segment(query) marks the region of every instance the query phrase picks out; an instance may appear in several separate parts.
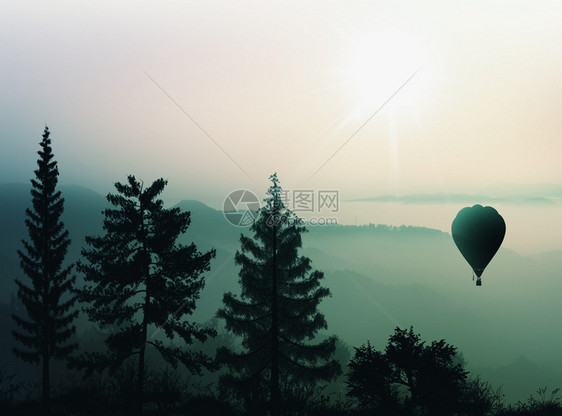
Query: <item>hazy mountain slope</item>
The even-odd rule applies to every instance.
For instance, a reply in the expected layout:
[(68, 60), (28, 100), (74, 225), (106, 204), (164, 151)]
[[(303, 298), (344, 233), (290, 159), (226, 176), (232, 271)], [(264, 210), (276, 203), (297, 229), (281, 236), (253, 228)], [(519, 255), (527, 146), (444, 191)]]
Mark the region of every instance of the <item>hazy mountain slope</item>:
[(211, 247), (220, 248), (230, 251), (234, 253), (239, 247), (240, 234), (249, 232), (247, 227), (242, 228), (236, 227), (227, 222), (222, 212), (213, 209), (198, 201), (192, 200), (184, 200), (175, 205), (183, 211), (190, 211), (191, 223), (186, 234), (182, 239), (183, 242), (194, 241), (203, 249), (207, 249)]
[[(315, 266), (326, 271), (333, 271), (344, 281), (349, 279), (338, 268), (356, 272), (356, 279), (395, 319), (403, 325), (415, 323), (448, 340), (472, 355), (467, 358), (491, 365), (498, 362), (503, 364), (528, 351), (545, 362), (556, 359), (557, 365), (562, 365), (562, 359), (553, 351), (562, 350), (562, 331), (555, 330), (562, 317), (558, 299), (562, 283), (559, 277), (561, 266), (560, 256), (546, 255), (540, 259), (523, 257), (510, 250), (500, 250), (484, 274), (482, 287), (476, 287), (471, 279), (472, 272), (457, 250), (448, 234), (412, 229), (387, 236), (362, 230), (336, 237), (336, 230), (321, 230), (312, 228), (305, 238), (305, 245), (315, 248), (309, 252)], [(358, 290), (353, 306), (364, 303), (366, 310), (377, 310), (367, 306), (372, 302)], [(336, 266), (328, 256), (335, 257)]]
[(503, 366), (492, 368), (488, 367), (482, 368), (476, 368), (472, 370), (475, 374), (479, 374), (483, 379), (488, 381), (495, 386), (501, 386), (507, 402), (514, 402), (519, 400), (524, 401), (532, 394), (536, 398), (538, 398), (537, 389), (547, 387), (547, 398), (553, 389), (559, 387), (562, 382), (562, 372), (551, 367), (539, 366), (524, 356), (519, 356), (515, 360), (508, 364)]
[[(484, 368), (496, 384), (505, 384), (511, 399), (524, 390), (526, 396), (553, 378), (562, 367), (562, 331), (560, 327), (562, 312), (559, 306), (561, 283), (562, 253), (547, 253), (527, 258), (507, 249), (501, 249), (483, 275), (483, 287), (476, 287), (471, 279), (472, 272), (456, 248), (449, 234), (421, 227), (353, 226), (310, 227), (303, 237), (304, 254), (312, 259), (314, 268), (325, 272), (325, 283), (333, 294), (321, 304), (329, 325), (327, 334), (336, 334), (351, 346), (357, 346), (369, 339), (380, 349), (384, 346), (395, 325), (406, 327), (411, 325), (427, 339), (445, 339), (460, 349), (472, 368)], [(196, 201), (182, 201), (177, 206), (191, 212), (191, 225), (180, 240), (185, 243), (195, 242), (201, 252), (214, 247), (217, 251), (193, 318), (201, 323), (212, 319), (226, 291), (238, 292), (238, 269), (234, 263), (234, 253), (239, 247), (240, 233), (248, 233), (248, 229), (234, 227), (225, 220), (222, 213)], [(27, 234), (23, 223), (25, 207), (29, 204), (29, 187), (25, 185), (0, 185), (0, 248), (0, 301), (7, 303), (15, 289), (13, 279), (20, 271), (15, 251)], [(82, 187), (60, 187), (66, 200), (64, 219), (73, 240), (68, 261), (77, 261), (85, 236), (101, 232), (102, 210), (107, 204), (104, 197)], [(526, 381), (509, 388), (510, 375), (501, 369), (523, 355), (541, 369)], [(7, 342), (10, 336), (3, 331), (0, 335), (0, 341)], [(541, 378), (540, 373), (544, 371), (544, 383), (535, 385)]]
[[(9, 298), (10, 293), (15, 291), (14, 279), (23, 277), (19, 264), (19, 259), (17, 255), (17, 250), (22, 248), (21, 239), (28, 239), (27, 229), (25, 225), (25, 209), (31, 206), (31, 197), (30, 193), (31, 185), (25, 184), (0, 184), (0, 194), (1, 198), (0, 209), (0, 301), (6, 302)], [(58, 187), (65, 199), (65, 209), (62, 216), (62, 220), (69, 233), (71, 240), (67, 261), (74, 262), (79, 258), (81, 249), (84, 244), (84, 236), (93, 234), (100, 233), (102, 228), (102, 217), (101, 212), (107, 205), (106, 198), (84, 187), (72, 185)]]

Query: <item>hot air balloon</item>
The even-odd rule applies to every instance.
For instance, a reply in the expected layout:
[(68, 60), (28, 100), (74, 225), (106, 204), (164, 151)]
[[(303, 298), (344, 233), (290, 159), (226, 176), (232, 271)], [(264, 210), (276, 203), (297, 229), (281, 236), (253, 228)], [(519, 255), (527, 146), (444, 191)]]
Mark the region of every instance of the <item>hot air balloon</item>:
[(481, 275), (499, 248), (505, 236), (506, 226), (504, 221), (500, 214), (493, 208), (489, 206), (474, 205), (473, 207), (466, 207), (460, 210), (457, 215), (452, 224), (452, 233), (453, 239), (457, 247), (465, 259), (472, 268), (477, 277), (476, 285), (481, 287)]

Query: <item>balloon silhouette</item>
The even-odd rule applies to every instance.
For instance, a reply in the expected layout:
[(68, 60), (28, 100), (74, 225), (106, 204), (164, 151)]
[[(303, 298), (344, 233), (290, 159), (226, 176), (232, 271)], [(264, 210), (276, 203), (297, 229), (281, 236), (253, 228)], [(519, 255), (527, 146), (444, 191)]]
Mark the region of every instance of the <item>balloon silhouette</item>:
[(474, 205), (473, 207), (466, 207), (460, 210), (457, 215), (452, 224), (452, 233), (453, 239), (458, 249), (469, 264), (478, 278), (476, 284), (477, 286), (481, 286), (481, 275), (499, 248), (505, 236), (506, 226), (504, 220), (495, 209), (489, 206)]

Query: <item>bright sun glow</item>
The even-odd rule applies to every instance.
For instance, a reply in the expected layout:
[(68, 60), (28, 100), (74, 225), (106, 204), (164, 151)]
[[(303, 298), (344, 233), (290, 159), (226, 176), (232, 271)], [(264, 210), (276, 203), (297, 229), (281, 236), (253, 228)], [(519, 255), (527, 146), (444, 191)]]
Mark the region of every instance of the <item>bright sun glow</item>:
[(382, 104), (391, 99), (385, 107), (388, 125), (387, 135), (389, 168), (388, 175), (388, 186), (395, 193), (399, 193), (400, 183), (398, 164), (398, 120), (404, 117), (417, 119), (420, 107), (426, 107), (430, 88), (427, 75), (427, 49), (420, 37), (415, 37), (404, 31), (395, 29), (389, 29), (385, 31), (360, 36), (353, 40), (348, 62), (342, 74), (345, 80), (346, 91), (356, 104), (342, 124), (365, 122)]
[[(368, 104), (374, 104), (389, 97), (417, 70), (423, 67), (426, 62), (426, 48), (422, 41), (401, 30), (390, 29), (374, 34), (361, 36), (356, 39), (345, 75), (350, 86), (351, 93), (358, 98), (361, 106)], [(409, 85), (400, 94), (407, 96), (409, 100), (415, 98), (411, 91), (420, 90)], [(414, 80), (410, 83), (414, 85)]]

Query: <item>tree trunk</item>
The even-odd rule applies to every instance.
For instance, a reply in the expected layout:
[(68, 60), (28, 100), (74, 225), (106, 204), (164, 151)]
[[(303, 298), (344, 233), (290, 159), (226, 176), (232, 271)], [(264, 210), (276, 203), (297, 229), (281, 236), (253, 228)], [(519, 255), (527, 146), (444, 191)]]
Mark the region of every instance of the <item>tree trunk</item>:
[(137, 392), (136, 404), (137, 410), (137, 414), (142, 415), (143, 409), (143, 384), (144, 386), (145, 358), (146, 338), (147, 330), (146, 319), (143, 319), (142, 328), (142, 343), (140, 347), (138, 369)]
[[(50, 353), (49, 349), (50, 347), (51, 325), (49, 313), (49, 305), (50, 277), (48, 272), (47, 257), (49, 253), (48, 237), (43, 229), (43, 254), (42, 263), (43, 283), (42, 304), (43, 314), (42, 323), (43, 327), (42, 342), (42, 411), (44, 416), (50, 415), (50, 370), (49, 365)], [(43, 210), (47, 210), (45, 206)]]
[[(148, 319), (147, 315), (150, 301), (149, 280), (150, 274), (150, 256), (147, 252), (145, 242), (146, 236), (145, 232), (146, 232), (144, 221), (144, 209), (141, 201), (140, 207), (142, 238), (141, 242), (144, 255), (143, 259), (145, 262), (144, 268), (145, 282), (145, 300), (143, 310), (143, 320), (141, 326), (141, 342), (139, 354), (137, 390), (136, 408), (138, 416), (143, 414), (143, 391), (145, 367), (145, 352), (147, 341), (147, 331)], [(142, 194), (142, 187), (141, 189), (141, 196)]]
[(280, 416), (280, 407), (281, 403), (279, 387), (279, 356), (278, 321), (277, 288), (277, 252), (276, 254), (277, 238), (277, 213), (274, 209), (273, 230), (273, 259), (272, 282), (272, 337), (271, 360), (271, 416)]
[(46, 416), (50, 415), (50, 388), (49, 365), (49, 361), (48, 346), (43, 348), (42, 367), (42, 407), (43, 415)]
[(143, 310), (143, 319), (141, 329), (141, 342), (139, 354), (138, 372), (137, 389), (137, 414), (142, 416), (143, 408), (143, 388), (144, 384), (145, 362), (145, 352), (147, 340), (147, 310), (150, 302), (149, 297), (148, 280), (147, 278), (145, 297), (145, 302)]
[(49, 398), (50, 389), (49, 358), (50, 336), (49, 301), (50, 277), (48, 265), (50, 253), (49, 247), (49, 237), (47, 229), (47, 223), (49, 218), (48, 203), (48, 196), (44, 186), (42, 196), (42, 206), (41, 219), (42, 225), (41, 229), (42, 249), (41, 257), (42, 285), (42, 304), (43, 314), (42, 323), (43, 327), (42, 342), (42, 409), (43, 415), (50, 415), (50, 407)]

